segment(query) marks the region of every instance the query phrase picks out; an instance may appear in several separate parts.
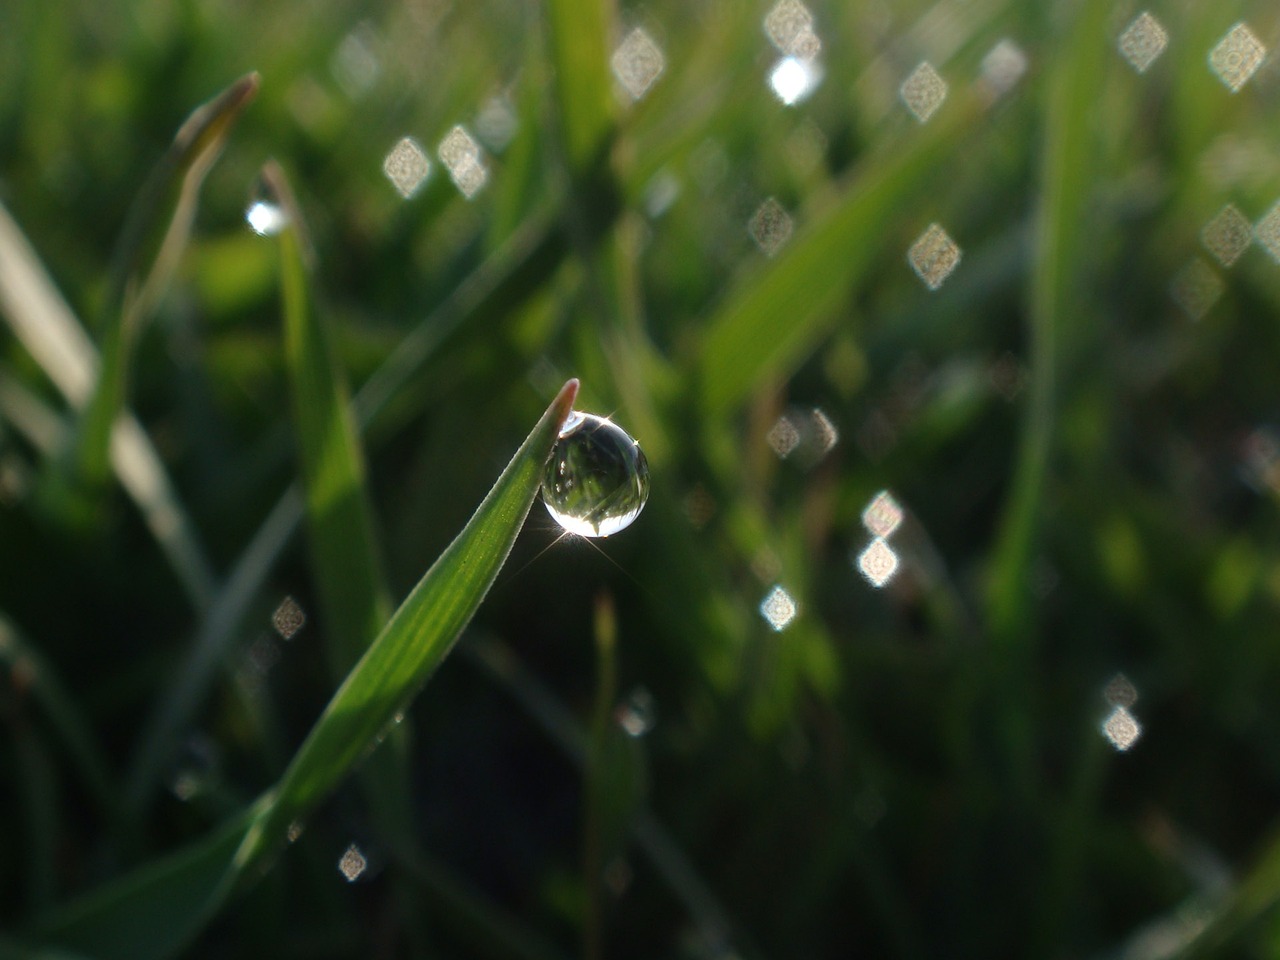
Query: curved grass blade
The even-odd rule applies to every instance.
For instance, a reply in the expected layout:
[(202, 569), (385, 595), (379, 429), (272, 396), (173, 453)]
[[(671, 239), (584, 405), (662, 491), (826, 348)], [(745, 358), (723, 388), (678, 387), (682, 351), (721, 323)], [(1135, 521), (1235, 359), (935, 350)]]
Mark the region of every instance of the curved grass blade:
[[(236, 119), (256, 94), (260, 78), (254, 72), (239, 79), (214, 99), (196, 109), (181, 127), (134, 203), (122, 231), (114, 259), (103, 339), (101, 369), (81, 422), (75, 456), (80, 475), (93, 485), (105, 479), (114, 424), (125, 403), (132, 347), (142, 324), (166, 289), (188, 240), (202, 182), (219, 155)], [(149, 267), (144, 261), (151, 238), (163, 225), (164, 231)]]
[(387, 621), (390, 610), (367, 492), (365, 464), (349, 402), (347, 383), (334, 355), (331, 337), (316, 309), (309, 286), (301, 212), (280, 167), (272, 161), (262, 171), (262, 180), (284, 213), (287, 226), (279, 232), (286, 365), (291, 385), (299, 458), (307, 506), (310, 555), (330, 643), (329, 654), (334, 676), (343, 677)]
[(542, 471), (578, 392), (577, 380), (566, 383), (461, 533), (430, 568), (343, 683), (286, 770), (269, 811), (252, 829), (238, 858), (243, 865), (253, 864), (282, 843), (288, 825), (322, 799), (380, 738), (451, 649), (491, 585), (506, 558), (540, 486)]
[[(74, 408), (84, 408), (98, 375), (99, 358), (83, 327), (57, 290), (34, 251), (4, 206), (0, 203), (0, 309), (19, 340)], [(203, 607), (212, 593), (213, 574), (194, 527), (178, 499), (157, 452), (133, 415), (125, 414), (124, 427), (116, 431), (110, 448), (111, 462), (125, 490), (141, 511), (147, 524), (195, 608)]]
[(79, 775), (102, 809), (111, 810), (115, 809), (115, 798), (104, 753), (75, 699), (64, 686), (52, 666), (35, 647), (24, 638), (5, 616), (0, 615), (0, 662), (6, 665), (16, 684), (20, 677), (23, 687), (43, 709), (51, 727), (62, 741)]
[(865, 165), (846, 188), (779, 257), (762, 268), (753, 264), (708, 322), (702, 345), (700, 372), (706, 416), (711, 420), (725, 415), (762, 380), (782, 373), (798, 362), (835, 323), (840, 306), (880, 252), (884, 230), (900, 216), (904, 204), (934, 175), (945, 154), (962, 148), (965, 133), (978, 127), (979, 99), (972, 93), (948, 106), (947, 113), (902, 141), (892, 142)]
[(268, 858), (284, 843), (288, 826), (320, 802), (357, 765), (446, 656), (492, 584), (508, 554), (540, 486), (543, 468), (577, 395), (578, 381), (567, 382), (504, 470), (464, 529), (430, 568), (338, 690), (277, 785), (238, 818), (204, 840), (106, 886), (44, 919), (34, 930), (39, 941), (52, 945), (91, 949), (97, 957), (140, 960), (170, 956), (186, 944), (219, 909), (233, 889), (252, 882)]
[[(563, 231), (550, 227), (548, 215), (530, 218), (501, 248), (491, 255), (409, 333), (357, 393), (352, 402), (353, 414), (362, 435), (376, 422), (388, 420), (393, 403), (433, 355), (443, 339), (455, 333), (466, 318), (479, 326), (523, 304), (558, 267), (569, 249)], [(302, 493), (293, 485), (285, 491), (232, 568), (224, 584), (213, 599), (176, 682), (168, 687), (149, 721), (129, 777), (127, 796), (130, 806), (141, 811), (180, 732), (206, 696), (216, 670), (243, 616), (303, 517)]]

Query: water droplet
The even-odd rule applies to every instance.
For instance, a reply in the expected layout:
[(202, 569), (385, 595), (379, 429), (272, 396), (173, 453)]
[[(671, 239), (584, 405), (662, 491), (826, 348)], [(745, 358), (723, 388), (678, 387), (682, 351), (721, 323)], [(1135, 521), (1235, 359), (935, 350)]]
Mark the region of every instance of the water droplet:
[(661, 50), (647, 33), (642, 28), (635, 28), (626, 38), (613, 55), (611, 65), (615, 77), (634, 100), (640, 100), (665, 69), (665, 59)]
[(930, 290), (937, 290), (958, 265), (962, 255), (962, 250), (938, 223), (932, 223), (914, 242), (908, 252), (908, 260), (911, 267)]
[(903, 509), (889, 491), (885, 490), (878, 493), (868, 504), (861, 516), (862, 524), (874, 537), (887, 538), (897, 530), (905, 516)]
[(874, 587), (880, 588), (886, 585), (894, 576), (899, 566), (899, 560), (897, 555), (882, 537), (876, 537), (864, 551), (857, 557), (856, 564), (859, 570)]
[(1224, 268), (1230, 268), (1243, 254), (1251, 244), (1253, 237), (1253, 227), (1235, 205), (1229, 203), (1205, 225), (1201, 232), (1200, 238), (1203, 245)]
[(263, 183), (259, 182), (255, 187), (249, 203), (245, 211), (245, 219), (251, 229), (260, 236), (276, 236), (288, 225), (288, 216), (283, 207), (268, 197)]
[(797, 56), (788, 56), (779, 60), (770, 73), (769, 84), (775, 95), (785, 106), (793, 106), (803, 101), (815, 90), (822, 80), (822, 69), (816, 62), (804, 60)]
[(948, 94), (948, 85), (933, 66), (927, 60), (920, 63), (901, 85), (899, 92), (901, 99), (921, 124), (927, 122), (944, 102)]
[(649, 474), (647, 461), (637, 442), (619, 427), (606, 418), (575, 411), (564, 426), (545, 470), (542, 488), (544, 501), (553, 518), (569, 532), (588, 537), (606, 537), (628, 527), (642, 511), (649, 495)]
[(655, 721), (655, 703), (652, 695), (645, 687), (637, 687), (630, 694), (626, 700), (615, 709), (614, 719), (629, 736), (636, 738), (644, 736), (653, 728)]

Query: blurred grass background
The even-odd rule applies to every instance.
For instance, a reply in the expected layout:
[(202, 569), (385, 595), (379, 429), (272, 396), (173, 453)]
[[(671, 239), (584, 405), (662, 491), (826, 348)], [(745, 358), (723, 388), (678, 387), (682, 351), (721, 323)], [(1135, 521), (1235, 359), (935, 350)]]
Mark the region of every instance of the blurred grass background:
[[(191, 955), (380, 956), (1059, 956), (1279, 955), (1277, 860), (1266, 846), (1280, 796), (1278, 311), (1280, 274), (1263, 220), (1280, 196), (1279, 85), (1273, 56), (1235, 94), (1209, 70), (1209, 51), (1241, 19), (1268, 49), (1280, 43), (1278, 14), (1262, 3), (1151, 5), (1169, 45), (1141, 74), (1121, 56), (1118, 39), (1143, 8), (1128, 3), (810, 2), (822, 82), (793, 107), (773, 96), (767, 3), (553, 0), (537, 3), (18, 2), (0, 7), (0, 199), (95, 343), (110, 329), (115, 240), (143, 183), (188, 113), (251, 70), (262, 82), (206, 178), (192, 234), (169, 288), (136, 340), (126, 399), (158, 452), (209, 580), (179, 570), (118, 485), (90, 489), (88, 508), (51, 493), (76, 415), (53, 364), (31, 351), (10, 308), (0, 335), (0, 762), (0, 927), (17, 937), (49, 909), (209, 832), (276, 779), (336, 685), (326, 653), (335, 631), (289, 488), (301, 475), (274, 244), (247, 229), (243, 215), (266, 160), (287, 170), (314, 243), (317, 297), (364, 429), (365, 489), (387, 592), (397, 603), (462, 525), (561, 382), (582, 378), (581, 408), (614, 416), (647, 451), (653, 498), (634, 528), (597, 545), (563, 540), (539, 506), (460, 648), (401, 724), (410, 841), (387, 835), (365, 782), (338, 792), (269, 874), (210, 923)], [(906, 507), (896, 577), (878, 591), (853, 566), (869, 539), (859, 515), (882, 488)], [(489, 180), (469, 201), (452, 185), (435, 149), (458, 123), (483, 144)], [(636, 26), (660, 48), (666, 68), (638, 101), (611, 74), (610, 57)], [(907, 264), (907, 249), (934, 222), (963, 249), (957, 269), (932, 292)], [(1120, 753), (1099, 732), (1117, 672), (1133, 681), (1141, 739)], [(383, 174), (383, 158), (406, 135), (431, 154), (431, 178), (406, 201)], [(901, 102), (899, 86), (926, 59), (948, 83), (947, 98), (923, 124)], [(807, 426), (818, 409), (838, 434), (779, 459), (768, 439), (781, 418)], [(1230, 203), (1259, 237), (1234, 260), (1204, 227)], [(771, 196), (794, 226), (772, 256), (753, 241), (748, 222)], [(798, 603), (798, 617), (775, 633), (758, 608), (778, 584)], [(285, 596), (307, 616), (289, 641), (271, 623)], [(354, 884), (336, 866), (354, 842), (371, 866)], [(1003, 89), (992, 49), (1026, 68)], [(163, 704), (179, 704), (171, 739), (155, 733)]]

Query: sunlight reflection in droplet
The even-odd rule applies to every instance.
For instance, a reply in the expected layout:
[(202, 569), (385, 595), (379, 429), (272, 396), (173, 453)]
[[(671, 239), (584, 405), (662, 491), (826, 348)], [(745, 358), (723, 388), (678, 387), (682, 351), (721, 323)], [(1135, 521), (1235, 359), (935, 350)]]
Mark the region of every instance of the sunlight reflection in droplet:
[(770, 74), (769, 81), (770, 87), (781, 102), (787, 106), (793, 106), (808, 98), (821, 82), (822, 70), (816, 62), (806, 61), (796, 56), (787, 56), (777, 62)]
[(1183, 310), (1192, 321), (1199, 321), (1221, 297), (1225, 289), (1223, 281), (1210, 265), (1200, 257), (1195, 257), (1185, 265), (1173, 279), (1170, 286), (1170, 296)]
[(892, 535), (903, 521), (905, 515), (903, 509), (889, 491), (885, 490), (879, 492), (868, 504), (860, 516), (864, 527), (875, 537), (886, 538)]
[(1277, 202), (1257, 223), (1254, 228), (1254, 235), (1259, 244), (1264, 248), (1273, 261), (1280, 263), (1280, 202)]
[(1136, 719), (1125, 706), (1117, 704), (1102, 725), (1102, 733), (1117, 751), (1123, 752), (1128, 750), (1135, 744), (1142, 734), (1142, 728)]
[(914, 271), (930, 290), (937, 290), (956, 268), (960, 261), (962, 253), (961, 249), (938, 223), (933, 223), (917, 238), (908, 251), (908, 261)]
[(787, 591), (780, 586), (775, 586), (764, 599), (759, 607), (759, 611), (761, 615), (775, 632), (780, 632), (789, 626), (794, 620), (798, 613), (798, 607), (795, 601)]
[(1118, 38), (1118, 49), (1126, 61), (1140, 74), (1145, 72), (1163, 52), (1167, 46), (1169, 38), (1163, 26), (1151, 13), (1144, 11), (1131, 22)]
[(438, 156), (447, 169), (454, 184), (467, 199), (471, 199), (486, 183), (488, 175), (484, 163), (480, 145), (460, 124), (451, 129), (438, 148)]
[(611, 60), (611, 66), (616, 79), (634, 100), (640, 100), (665, 69), (665, 59), (661, 50), (648, 34), (640, 27), (630, 32), (615, 52)]
[(384, 160), (383, 169), (384, 173), (404, 199), (408, 199), (416, 193), (426, 181), (430, 170), (430, 162), (424, 150), (415, 140), (409, 137), (404, 137), (393, 147)]
[(1212, 71), (1233, 93), (1238, 92), (1260, 67), (1266, 55), (1266, 48), (1247, 25), (1242, 21), (1235, 24), (1209, 53), (1209, 64)]
[(1252, 242), (1254, 228), (1234, 204), (1228, 204), (1202, 228), (1200, 236), (1202, 244), (1224, 268), (1230, 268), (1243, 254)]
[(768, 257), (774, 256), (790, 237), (793, 230), (793, 222), (791, 217), (776, 199), (770, 197), (763, 202), (750, 219), (748, 226), (749, 233), (761, 251)]
[(926, 123), (942, 105), (948, 94), (948, 85), (928, 61), (922, 61), (902, 84), (899, 90), (900, 98), (920, 123)]
[(278, 235), (288, 224), (289, 219), (283, 207), (260, 198), (250, 203), (245, 213), (246, 221), (253, 231), (260, 236), (268, 237)]
[(347, 882), (354, 882), (364, 873), (367, 867), (367, 861), (364, 855), (357, 845), (352, 843), (343, 854), (338, 863), (338, 868)]
[(856, 565), (865, 578), (875, 587), (880, 588), (886, 585), (895, 575), (899, 566), (899, 560), (897, 555), (882, 537), (876, 537), (857, 558)]
[(306, 620), (305, 613), (292, 596), (286, 596), (277, 607), (271, 618), (272, 624), (279, 635), (286, 640), (290, 639), (302, 628)]

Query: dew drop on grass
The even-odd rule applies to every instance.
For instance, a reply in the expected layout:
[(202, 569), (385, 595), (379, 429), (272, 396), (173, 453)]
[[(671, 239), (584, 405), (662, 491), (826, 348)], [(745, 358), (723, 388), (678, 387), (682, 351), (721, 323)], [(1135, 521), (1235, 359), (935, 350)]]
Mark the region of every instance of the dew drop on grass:
[(260, 236), (276, 236), (288, 225), (288, 215), (283, 207), (272, 199), (263, 180), (259, 179), (255, 184), (248, 204), (245, 210), (245, 220), (253, 231)]
[(646, 459), (637, 442), (619, 427), (606, 418), (575, 411), (564, 426), (545, 470), (542, 487), (543, 499), (552, 517), (567, 531), (586, 537), (606, 537), (627, 528), (642, 511), (649, 495), (649, 473)]

